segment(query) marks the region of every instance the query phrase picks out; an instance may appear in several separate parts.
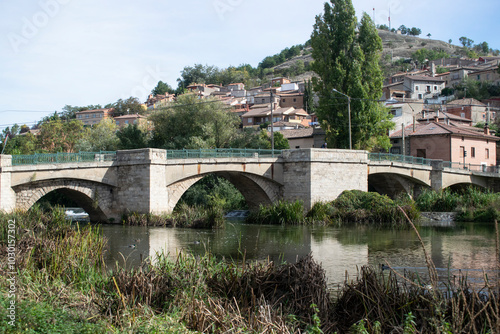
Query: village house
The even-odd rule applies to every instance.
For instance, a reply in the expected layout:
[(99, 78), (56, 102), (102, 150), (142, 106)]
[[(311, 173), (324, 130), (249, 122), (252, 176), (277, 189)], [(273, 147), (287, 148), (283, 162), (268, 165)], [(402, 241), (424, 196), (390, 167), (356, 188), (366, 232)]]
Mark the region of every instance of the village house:
[(287, 93), (281, 92), (279, 93), (280, 101), (280, 107), (284, 108), (293, 107), (299, 109), (299, 108), (303, 108), (304, 104), (304, 94), (297, 91), (292, 91), (290, 92), (285, 92)]
[(193, 83), (185, 88), (189, 91), (189, 92), (197, 94), (200, 98), (205, 98), (210, 96), (212, 92), (218, 91), (222, 91), (220, 86), (211, 84), (211, 85)]
[(125, 126), (137, 124), (138, 125), (145, 125), (147, 122), (147, 117), (141, 115), (135, 114), (131, 114), (129, 115), (125, 115), (114, 117), (113, 118), (115, 121), (117, 126), (120, 128), (127, 127)]
[(271, 121), (271, 110), (270, 106), (266, 106), (259, 108), (253, 108), (242, 116), (243, 127), (254, 127), (267, 122), (287, 122), (308, 126), (309, 121), (308, 119), (309, 115), (302, 109), (297, 109), (292, 107), (286, 108), (277, 108), (273, 110), (273, 118)]
[(114, 108), (101, 108), (103, 109), (88, 110), (77, 112), (75, 113), (76, 117), (77, 120), (82, 121), (84, 125), (89, 126), (94, 125), (100, 122), (101, 120), (106, 119), (112, 117)]
[(445, 81), (439, 78), (432, 77), (428, 76), (406, 76), (403, 83), (404, 87), (404, 90), (408, 92), (407, 97), (414, 99), (420, 100), (437, 97), (445, 87)]
[(420, 103), (404, 102), (399, 102), (395, 100), (390, 100), (386, 102), (386, 107), (390, 108), (390, 112), (393, 116), (392, 120), (396, 125), (395, 129), (389, 131), (389, 135), (393, 133), (399, 129), (401, 129), (401, 126), (406, 126), (413, 123), (423, 109), (424, 104)]
[(447, 103), (445, 109), (447, 113), (456, 115), (461, 117), (466, 118), (472, 121), (472, 125), (482, 122), (489, 122), (495, 120), (495, 112), (489, 112), (487, 105), (473, 98), (464, 98), (462, 99), (458, 99)]
[(496, 166), (496, 144), (499, 138), (490, 134), (487, 127), (481, 132), (472, 130), (471, 127), (448, 124), (440, 122), (432, 121), (432, 122), (421, 124), (415, 126), (411, 125), (404, 129), (405, 146), (404, 151), (402, 145), (403, 131), (399, 130), (390, 136), (392, 146), (391, 153), (409, 155), (429, 159), (436, 159), (446, 161), (450, 161), (457, 164), (466, 165), (481, 165), (486, 167), (491, 166)]
[(157, 109), (171, 102), (175, 101), (175, 95), (173, 94), (166, 93), (164, 94), (159, 94), (155, 96), (152, 94), (149, 95), (146, 104), (147, 109)]

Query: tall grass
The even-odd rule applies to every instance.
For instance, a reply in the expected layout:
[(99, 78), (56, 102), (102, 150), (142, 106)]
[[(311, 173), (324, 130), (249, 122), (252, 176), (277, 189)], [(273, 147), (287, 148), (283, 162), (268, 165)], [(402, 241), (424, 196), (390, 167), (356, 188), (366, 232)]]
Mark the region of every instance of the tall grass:
[(181, 203), (172, 214), (157, 215), (153, 214), (140, 214), (133, 211), (122, 216), (122, 223), (126, 225), (135, 226), (151, 226), (174, 227), (199, 228), (224, 228), (224, 213), (221, 206), (189, 206), (185, 203)]
[(281, 200), (276, 203), (267, 206), (261, 205), (258, 210), (250, 213), (246, 220), (247, 222), (257, 224), (267, 224), (274, 225), (291, 224), (302, 224), (306, 222), (303, 204), (301, 201), (290, 202)]
[(473, 187), (467, 187), (461, 191), (455, 192), (448, 189), (438, 192), (427, 190), (422, 193), (416, 200), (417, 207), (422, 211), (445, 212), (458, 212), (457, 220), (464, 221), (492, 222), (500, 218), (500, 194), (487, 191), (483, 191)]

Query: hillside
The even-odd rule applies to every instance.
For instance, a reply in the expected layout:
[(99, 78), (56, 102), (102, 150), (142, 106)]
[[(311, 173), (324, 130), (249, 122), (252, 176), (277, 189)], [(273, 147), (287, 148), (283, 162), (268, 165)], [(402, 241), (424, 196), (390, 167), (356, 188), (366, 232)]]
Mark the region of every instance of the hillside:
[[(440, 40), (436, 40), (428, 38), (422, 38), (413, 36), (401, 35), (384, 30), (378, 30), (380, 36), (383, 44), (383, 50), (381, 58), (381, 66), (386, 76), (402, 70), (398, 64), (391, 64), (391, 56), (393, 63), (400, 59), (410, 59), (413, 53), (420, 49), (425, 49), (438, 51), (441, 50), (451, 55), (459, 55), (464, 53), (462, 47), (456, 46)], [(293, 58), (273, 67), (274, 71), (273, 75), (277, 75), (296, 65), (297, 61), (302, 60), (306, 66), (313, 61), (311, 54), (311, 48), (307, 46), (300, 55)], [(309, 71), (291, 78), (294, 80), (306, 80), (314, 76), (314, 72)]]

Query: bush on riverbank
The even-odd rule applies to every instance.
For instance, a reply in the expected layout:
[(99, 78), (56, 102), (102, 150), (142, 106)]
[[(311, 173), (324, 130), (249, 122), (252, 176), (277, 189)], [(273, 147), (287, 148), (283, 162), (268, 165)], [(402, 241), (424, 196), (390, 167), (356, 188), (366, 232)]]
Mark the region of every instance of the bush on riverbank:
[(417, 206), (421, 211), (444, 212), (458, 212), (457, 221), (480, 222), (492, 222), (500, 219), (500, 194), (482, 190), (472, 187), (468, 187), (458, 192), (453, 192), (448, 189), (438, 192), (427, 190), (422, 193), (415, 201)]
[(267, 206), (260, 206), (258, 211), (252, 213), (247, 217), (247, 222), (258, 224), (322, 224), (342, 226), (348, 224), (364, 224), (392, 226), (396, 226), (407, 225), (407, 220), (400, 208), (401, 207), (412, 220), (418, 218), (419, 213), (414, 204), (408, 197), (402, 197), (395, 201), (386, 196), (371, 192), (366, 192), (355, 190), (345, 191), (335, 200), (331, 202), (316, 202), (305, 216), (303, 205), (300, 201), (292, 202), (280, 201), (277, 203)]
[(216, 205), (208, 207), (209, 206), (189, 206), (185, 204), (180, 204), (172, 214), (157, 215), (153, 214), (141, 214), (134, 212), (127, 213), (122, 218), (122, 222), (124, 225), (135, 226), (148, 226), (171, 227), (200, 228), (224, 228), (224, 213), (222, 207)]

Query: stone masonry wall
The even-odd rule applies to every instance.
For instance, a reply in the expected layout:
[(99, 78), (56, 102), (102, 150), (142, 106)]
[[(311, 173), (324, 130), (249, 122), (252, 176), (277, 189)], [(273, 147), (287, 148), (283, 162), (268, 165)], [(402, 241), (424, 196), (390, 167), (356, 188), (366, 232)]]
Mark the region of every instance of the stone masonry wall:
[(330, 201), (335, 199), (345, 190), (358, 190), (367, 191), (368, 187), (368, 181), (367, 154), (365, 151), (343, 150), (317, 149), (306, 149), (302, 150), (285, 151), (284, 156), (284, 198), (287, 200), (302, 200), (306, 210), (310, 209), (317, 201)]

